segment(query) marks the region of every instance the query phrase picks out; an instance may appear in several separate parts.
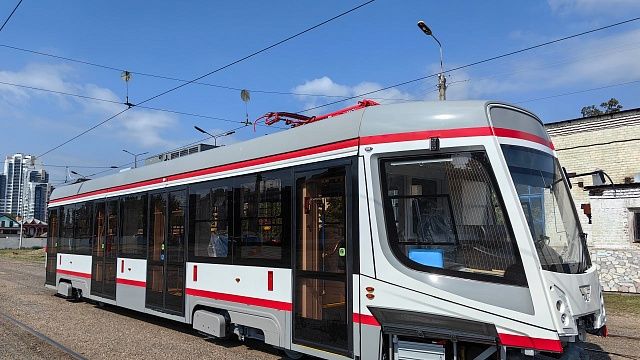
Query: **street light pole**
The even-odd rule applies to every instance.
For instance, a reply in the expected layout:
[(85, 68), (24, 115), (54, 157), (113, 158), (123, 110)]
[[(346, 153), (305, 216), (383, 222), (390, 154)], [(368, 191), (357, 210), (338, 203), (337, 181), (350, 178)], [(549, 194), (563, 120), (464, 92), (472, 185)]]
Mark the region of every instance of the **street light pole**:
[(210, 136), (214, 141), (214, 148), (217, 148), (217, 138), (231, 135), (235, 133), (235, 131), (233, 130), (225, 133), (214, 135), (197, 126), (194, 126), (195, 129), (200, 132)]
[(440, 56), (440, 72), (438, 75), (438, 80), (439, 100), (446, 100), (446, 91), (447, 87), (446, 82), (446, 78), (444, 74), (443, 57), (443, 52), (442, 45), (438, 39), (433, 34), (432, 30), (421, 20), (417, 24), (420, 29), (428, 36), (430, 36), (436, 41), (439, 46)]
[(123, 152), (125, 152), (133, 156), (134, 156), (134, 168), (137, 168), (137, 157), (143, 155), (148, 154), (148, 152), (146, 152), (135, 154), (131, 152), (126, 150), (127, 149), (123, 149)]

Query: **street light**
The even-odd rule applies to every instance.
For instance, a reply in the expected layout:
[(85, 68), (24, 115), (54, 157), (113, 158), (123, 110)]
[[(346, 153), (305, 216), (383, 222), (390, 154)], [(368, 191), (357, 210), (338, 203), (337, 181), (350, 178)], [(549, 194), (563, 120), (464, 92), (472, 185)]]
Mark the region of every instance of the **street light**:
[(214, 139), (214, 148), (217, 148), (217, 138), (231, 135), (235, 133), (235, 131), (234, 130), (219, 134), (215, 135), (212, 134), (197, 126), (194, 126), (195, 129), (200, 132), (210, 136), (210, 137)]
[(440, 72), (438, 75), (438, 80), (439, 100), (446, 100), (446, 88), (447, 90), (446, 79), (444, 74), (443, 59), (443, 53), (442, 46), (440, 42), (433, 34), (432, 30), (426, 25), (424, 21), (420, 20), (417, 24), (420, 29), (428, 36), (430, 36), (438, 43), (440, 52)]
[(134, 168), (137, 168), (137, 157), (143, 155), (148, 154), (148, 152), (146, 152), (135, 154), (131, 152), (126, 150), (127, 149), (123, 149), (123, 152), (125, 152), (133, 156), (134, 156)]

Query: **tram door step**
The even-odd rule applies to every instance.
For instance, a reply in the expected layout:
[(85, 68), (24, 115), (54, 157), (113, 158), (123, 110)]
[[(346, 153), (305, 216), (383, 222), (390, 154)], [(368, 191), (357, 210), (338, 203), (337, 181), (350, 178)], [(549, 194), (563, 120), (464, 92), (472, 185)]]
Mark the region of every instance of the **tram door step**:
[(445, 350), (443, 346), (434, 344), (419, 343), (399, 340), (395, 345), (394, 360), (445, 360)]

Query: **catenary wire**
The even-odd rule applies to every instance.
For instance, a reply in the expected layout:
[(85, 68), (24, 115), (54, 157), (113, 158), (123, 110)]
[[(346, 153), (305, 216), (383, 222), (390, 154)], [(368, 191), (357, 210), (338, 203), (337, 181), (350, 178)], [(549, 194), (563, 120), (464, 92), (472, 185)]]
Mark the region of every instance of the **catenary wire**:
[[(300, 36), (359, 9), (374, 2), (376, 0), (370, 0), (350, 9), (312, 26), (305, 29), (297, 33), (254, 52), (241, 58), (231, 62), (216, 69), (182, 84), (178, 85), (146, 99), (136, 104), (137, 105), (141, 105), (151, 101), (202, 79), (262, 53)], [(37, 156), (42, 157), (82, 136), (91, 131), (117, 117), (133, 107), (128, 107), (96, 124), (56, 146)]]
[(19, 1), (16, 5), (12, 11), (0, 27), (0, 32), (1, 32), (12, 17), (18, 8), (21, 4), (23, 0), (19, 0)]
[[(101, 98), (99, 98), (83, 95), (36, 87), (0, 81), (0, 84), (10, 86), (45, 92), (84, 99), (123, 105), (125, 104), (123, 102)], [(221, 121), (237, 123), (245, 123), (245, 121), (227, 119), (225, 118), (211, 116), (194, 113), (173, 110), (146, 106), (137, 106), (139, 108), (182, 115)], [(287, 129), (286, 127), (282, 127), (274, 126), (279, 129)], [(268, 126), (263, 124), (256, 124), (259, 126)]]
[(640, 83), (640, 80), (634, 80), (630, 81), (612, 84), (607, 85), (588, 89), (584, 89), (582, 90), (563, 93), (542, 97), (525, 100), (514, 102), (516, 104), (538, 101), (543, 100), (571, 95), (588, 92), (609, 88), (614, 87), (628, 85), (638, 83)]
[[(53, 58), (57, 59), (96, 67), (120, 72), (127, 71), (131, 74), (167, 80), (182, 82), (188, 82), (188, 80), (175, 77), (149, 73), (130, 70), (126, 70), (111, 66), (71, 58), (43, 52), (29, 49), (22, 48), (5, 44), (0, 44), (0, 47)], [(348, 96), (338, 95), (318, 94), (310, 93), (292, 92), (272, 90), (251, 89), (247, 89), (248, 90), (254, 93), (272, 94), (279, 95), (288, 95), (314, 97), (337, 98), (345, 98)], [(242, 88), (209, 83), (205, 82), (195, 81), (193, 84), (229, 90), (236, 91), (245, 90)], [(376, 98), (382, 100), (404, 100), (402, 99), (396, 99)]]
[[(182, 149), (186, 147), (201, 143), (210, 139), (224, 134), (230, 131), (234, 131), (249, 127), (245, 125), (224, 131), (217, 134), (213, 134), (213, 136), (208, 136), (199, 140), (168, 150), (154, 155), (148, 156), (150, 157), (159, 156), (157, 155), (176, 151)], [(116, 166), (116, 168), (110, 168), (91, 174), (87, 176), (89, 178), (94, 176), (99, 175), (112, 171), (124, 168), (124, 167), (129, 166), (134, 164), (134, 162), (130, 162), (128, 163)]]
[[(545, 46), (564, 41), (596, 32), (640, 20), (640, 17), (636, 17), (630, 19), (585, 31), (538, 44), (484, 59), (446, 70), (442, 73), (449, 73), (499, 59), (525, 52)], [(329, 106), (350, 100), (363, 97), (368, 95), (413, 83), (437, 76), (439, 73), (432, 74), (405, 81), (378, 89), (343, 99), (334, 101), (302, 110), (297, 113), (302, 113)]]

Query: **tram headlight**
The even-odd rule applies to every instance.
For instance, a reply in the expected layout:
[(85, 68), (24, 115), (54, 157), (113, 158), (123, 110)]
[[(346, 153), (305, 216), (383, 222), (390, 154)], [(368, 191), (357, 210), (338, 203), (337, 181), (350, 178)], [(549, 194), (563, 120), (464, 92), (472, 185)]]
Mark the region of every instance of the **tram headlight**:
[(565, 309), (564, 302), (563, 304), (562, 300), (557, 300), (556, 304), (556, 308), (559, 312), (563, 313)]
[(569, 320), (566, 314), (564, 313), (563, 313), (560, 318), (563, 325), (565, 326), (569, 326)]

